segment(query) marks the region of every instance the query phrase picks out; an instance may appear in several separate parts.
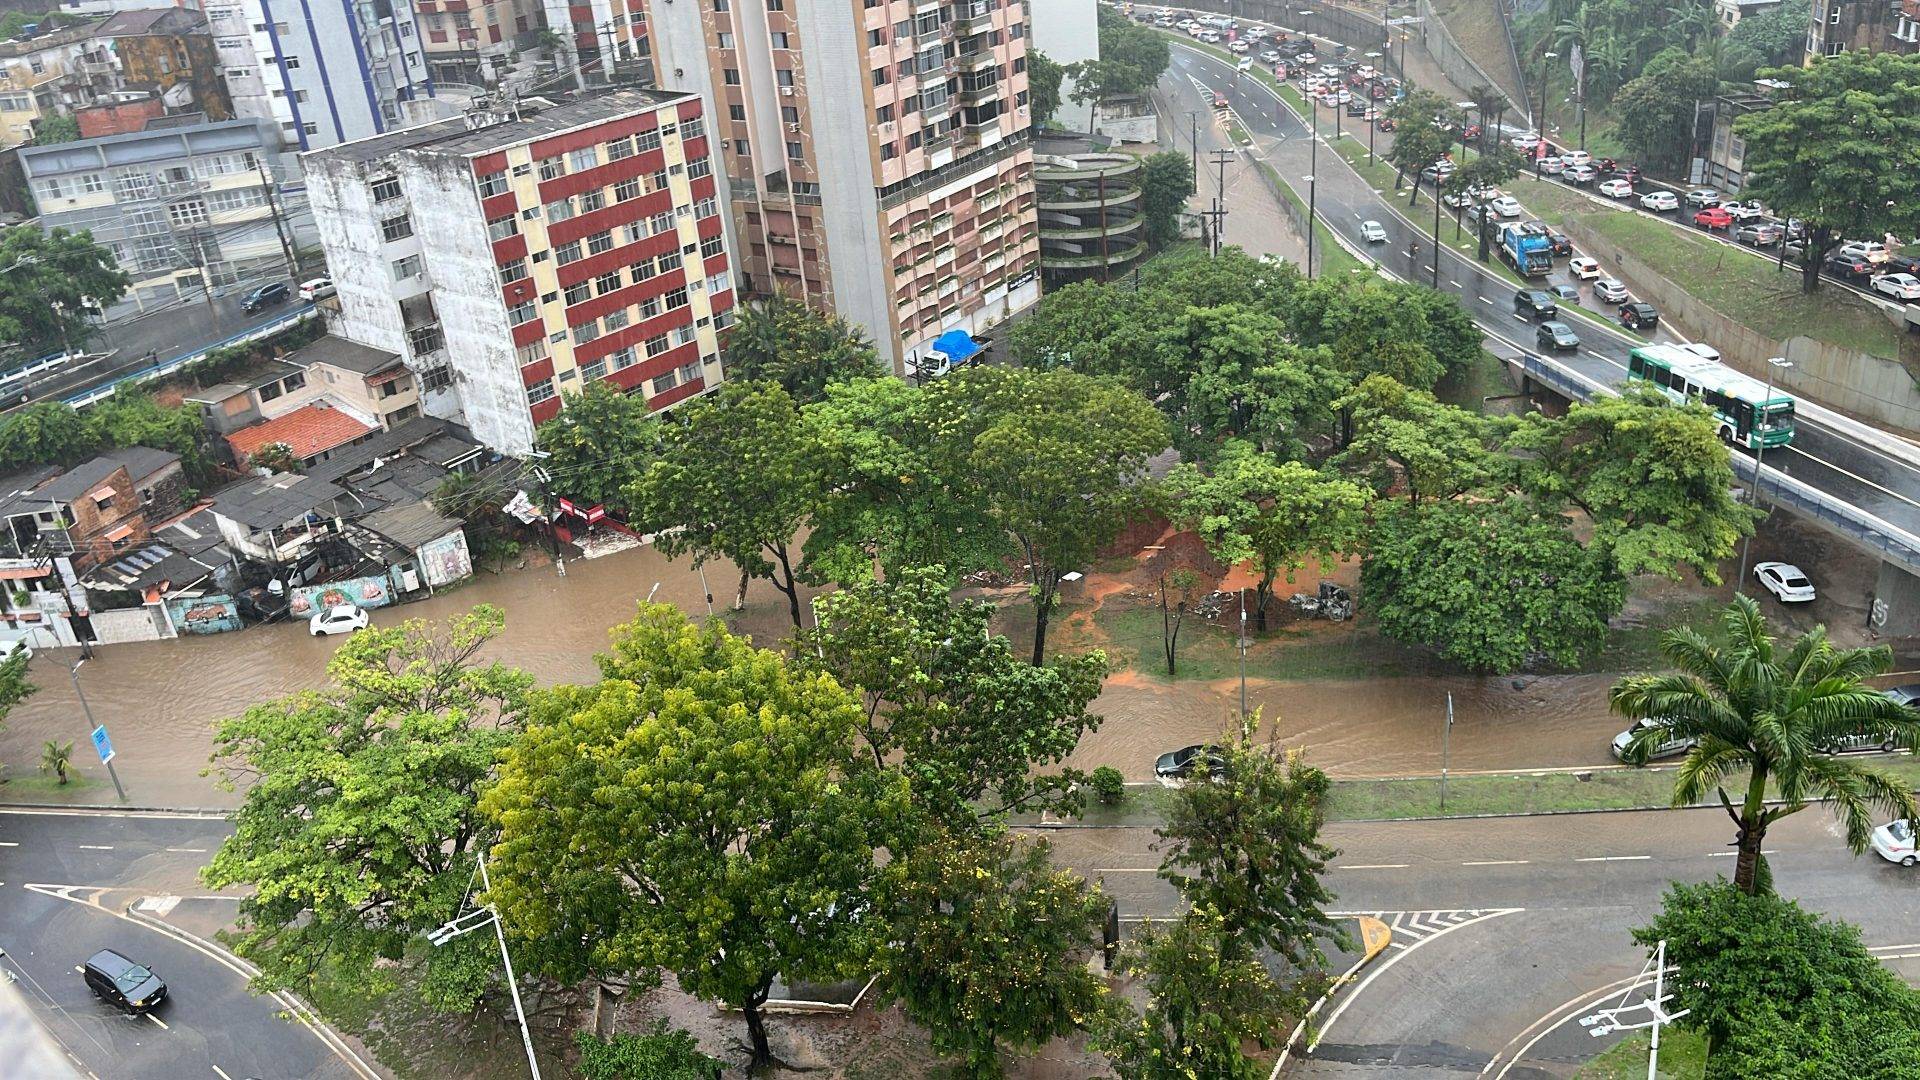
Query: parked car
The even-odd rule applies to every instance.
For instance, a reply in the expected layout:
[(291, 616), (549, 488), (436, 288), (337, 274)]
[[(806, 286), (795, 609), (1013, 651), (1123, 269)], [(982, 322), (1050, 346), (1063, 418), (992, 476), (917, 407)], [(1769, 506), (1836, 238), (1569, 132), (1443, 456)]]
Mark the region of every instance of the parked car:
[(1629, 294), (1623, 282), (1616, 278), (1604, 277), (1595, 281), (1593, 285), (1593, 291), (1597, 300), (1610, 303), (1625, 303), (1629, 298)]
[(1588, 151), (1577, 149), (1566, 150), (1562, 155), (1563, 159), (1569, 167), (1578, 166), (1590, 166), (1593, 162), (1592, 156)]
[(1883, 243), (1876, 241), (1852, 241), (1841, 246), (1839, 254), (1852, 258), (1858, 258), (1877, 265), (1888, 261), (1892, 255)]
[(1518, 218), (1523, 212), (1523, 208), (1517, 200), (1510, 196), (1501, 196), (1492, 200), (1490, 206), (1493, 213), (1502, 218)]
[(1695, 212), (1692, 221), (1696, 226), (1710, 230), (1731, 228), (1733, 221), (1732, 215), (1724, 209), (1717, 207), (1712, 207)]
[(1515, 293), (1514, 304), (1516, 313), (1532, 318), (1549, 319), (1556, 315), (1558, 311), (1557, 302), (1551, 294), (1541, 289), (1522, 289)]
[(1684, 196), (1686, 205), (1690, 208), (1701, 209), (1718, 206), (1721, 201), (1721, 193), (1715, 189), (1709, 188), (1695, 188), (1687, 191)]
[(1779, 243), (1783, 234), (1782, 226), (1770, 223), (1752, 223), (1740, 225), (1732, 235), (1736, 241), (1758, 247), (1771, 247)]
[(77, 969), (87, 986), (104, 1001), (125, 1012), (136, 1014), (149, 1012), (168, 997), (168, 989), (164, 981), (150, 969), (112, 950), (99, 950)]
[(1788, 563), (1769, 561), (1756, 564), (1753, 571), (1763, 588), (1772, 593), (1781, 603), (1804, 603), (1817, 599), (1814, 585), (1798, 567)]
[(1574, 285), (1565, 283), (1548, 285), (1547, 290), (1554, 295), (1557, 301), (1562, 304), (1571, 304), (1578, 305), (1580, 301), (1580, 294), (1578, 288)]
[(298, 295), (302, 301), (309, 302), (334, 295), (338, 292), (329, 276), (321, 276), (304, 282), (299, 286)]
[(1659, 313), (1651, 304), (1639, 301), (1629, 301), (1622, 304), (1617, 311), (1623, 326), (1631, 330), (1650, 329), (1658, 325)]
[(1897, 749), (1899, 745), (1897, 737), (1887, 734), (1862, 733), (1844, 736), (1824, 744), (1820, 748), (1824, 753), (1835, 754), (1865, 751), (1887, 753)]
[(1599, 263), (1591, 257), (1579, 256), (1570, 260), (1568, 264), (1569, 271), (1578, 279), (1583, 281), (1599, 278), (1603, 274)]
[(1511, 144), (1515, 149), (1525, 153), (1533, 151), (1540, 145), (1541, 139), (1537, 132), (1529, 131), (1511, 138)]
[(1664, 212), (1677, 210), (1679, 203), (1678, 199), (1671, 191), (1657, 190), (1642, 195), (1639, 200), (1640, 205), (1645, 209)]
[(1209, 775), (1224, 768), (1226, 758), (1220, 747), (1209, 744), (1194, 744), (1160, 755), (1156, 761), (1155, 768), (1156, 777), (1165, 780), (1184, 780), (1190, 778), (1197, 770)]
[(1622, 199), (1629, 198), (1634, 194), (1632, 184), (1628, 181), (1619, 177), (1602, 182), (1597, 189), (1600, 194), (1609, 198)]
[(1541, 323), (1536, 329), (1536, 341), (1540, 348), (1552, 351), (1577, 349), (1580, 343), (1578, 336), (1566, 323), (1552, 320)]
[(1880, 857), (1904, 867), (1913, 867), (1920, 858), (1917, 858), (1914, 832), (1911, 821), (1903, 819), (1897, 819), (1874, 830), (1870, 840), (1870, 848)]
[(1883, 695), (1897, 704), (1920, 709), (1920, 684), (1905, 684), (1882, 691)]
[(1692, 749), (1696, 741), (1692, 737), (1669, 736), (1657, 742), (1646, 751), (1643, 757), (1630, 756), (1628, 748), (1637, 733), (1664, 725), (1664, 721), (1652, 718), (1644, 718), (1635, 722), (1633, 726), (1615, 736), (1612, 745), (1612, 752), (1617, 759), (1630, 764), (1641, 764), (1648, 760), (1652, 760), (1680, 755)]
[(1597, 177), (1597, 171), (1590, 165), (1574, 165), (1567, 168), (1563, 174), (1563, 178), (1573, 184), (1583, 186), (1592, 182)]
[(251, 314), (288, 301), (292, 294), (287, 284), (282, 281), (255, 287), (243, 296), (241, 306), (244, 313)]
[(1722, 204), (1722, 208), (1728, 211), (1734, 218), (1736, 222), (1746, 223), (1758, 221), (1768, 216), (1768, 210), (1757, 200), (1748, 200), (1743, 202), (1737, 201)]
[(1377, 220), (1365, 220), (1359, 229), (1363, 238), (1367, 243), (1383, 243), (1387, 241), (1388, 237), (1385, 229)]
[(1870, 279), (1871, 288), (1876, 292), (1892, 298), (1904, 301), (1920, 300), (1920, 279), (1909, 273), (1895, 273), (1876, 276)]
[(1875, 265), (1863, 257), (1843, 254), (1835, 254), (1828, 257), (1824, 265), (1829, 276), (1845, 280), (1857, 282), (1864, 280), (1875, 272)]
[(351, 633), (369, 626), (369, 616), (365, 610), (353, 604), (342, 604), (331, 606), (315, 612), (309, 621), (310, 635), (315, 636)]
[(1538, 172), (1545, 175), (1561, 175), (1567, 169), (1567, 163), (1562, 157), (1555, 155), (1549, 155), (1538, 160), (1535, 166)]

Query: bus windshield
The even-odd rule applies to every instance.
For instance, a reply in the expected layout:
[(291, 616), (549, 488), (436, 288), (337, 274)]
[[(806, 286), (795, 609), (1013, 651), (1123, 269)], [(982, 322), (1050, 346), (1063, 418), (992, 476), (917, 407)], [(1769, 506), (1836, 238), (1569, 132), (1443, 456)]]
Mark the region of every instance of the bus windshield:
[(1793, 400), (1775, 401), (1768, 404), (1764, 413), (1760, 414), (1759, 427), (1763, 430), (1775, 431), (1790, 430), (1794, 427), (1795, 412)]

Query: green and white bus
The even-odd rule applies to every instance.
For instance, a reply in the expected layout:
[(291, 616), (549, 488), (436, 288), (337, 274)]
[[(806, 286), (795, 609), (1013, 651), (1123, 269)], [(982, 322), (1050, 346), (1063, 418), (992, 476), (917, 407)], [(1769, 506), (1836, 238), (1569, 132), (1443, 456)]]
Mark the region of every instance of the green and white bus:
[(1796, 401), (1791, 395), (1719, 363), (1675, 345), (1649, 345), (1630, 350), (1629, 378), (1652, 383), (1675, 402), (1704, 401), (1718, 420), (1722, 440), (1752, 449), (1790, 445), (1794, 434)]

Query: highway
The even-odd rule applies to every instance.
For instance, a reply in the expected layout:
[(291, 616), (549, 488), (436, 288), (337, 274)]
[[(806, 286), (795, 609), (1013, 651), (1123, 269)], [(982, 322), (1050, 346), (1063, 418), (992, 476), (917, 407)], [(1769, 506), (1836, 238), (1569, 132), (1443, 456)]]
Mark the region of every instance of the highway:
[[(1432, 282), (1435, 245), (1411, 225), (1405, 198), (1374, 191), (1339, 155), (1323, 145), (1315, 162), (1306, 127), (1270, 87), (1252, 76), (1237, 76), (1232, 64), (1174, 40), (1169, 78), (1176, 84), (1193, 80), (1224, 93), (1244, 126), (1257, 137), (1260, 152), (1304, 199), (1309, 195), (1305, 176), (1318, 169), (1314, 195), (1319, 219), (1395, 276), (1426, 285)], [(1830, 497), (1861, 509), (1920, 540), (1920, 451), (1889, 435), (1863, 437), (1858, 425), (1818, 418), (1810, 408), (1801, 414), (1794, 446), (1768, 454), (1766, 464)], [(1440, 245), (1439, 287), (1459, 297), (1491, 339), (1505, 347), (1508, 355), (1533, 352), (1534, 324), (1513, 311), (1514, 286), (1471, 256)], [(1624, 382), (1627, 353), (1637, 340), (1578, 318), (1570, 322), (1583, 340), (1577, 352), (1559, 354), (1557, 359), (1604, 386)], [(1385, 243), (1368, 245), (1361, 239), (1359, 225), (1369, 219), (1381, 222), (1389, 237)], [(1420, 206), (1430, 218), (1432, 203), (1423, 193)], [(1417, 256), (1407, 253), (1413, 241), (1421, 241)]]

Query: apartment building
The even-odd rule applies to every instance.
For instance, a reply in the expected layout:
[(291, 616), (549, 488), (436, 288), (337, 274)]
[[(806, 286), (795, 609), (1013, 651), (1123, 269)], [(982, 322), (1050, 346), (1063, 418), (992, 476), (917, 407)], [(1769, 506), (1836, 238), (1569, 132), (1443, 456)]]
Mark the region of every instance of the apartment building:
[(0, 149), (32, 141), (37, 124), (49, 117), (69, 114), (75, 106), (91, 100), (96, 79), (104, 89), (113, 69), (110, 57), (104, 54), (92, 35), (98, 20), (45, 30), (21, 40), (0, 41)]
[(311, 240), (312, 226), (299, 197), (274, 194), (294, 165), (282, 155), (277, 134), (267, 123), (252, 118), (200, 123), (197, 116), (159, 117), (137, 132), (18, 149), (18, 158), (45, 228), (89, 230), (133, 280), (127, 294), (109, 316), (179, 300), (206, 300), (213, 288), (286, 275), (290, 249)]
[(1813, 0), (1806, 49), (1806, 62), (1811, 63), (1813, 59), (1854, 50), (1913, 52), (1913, 43), (1897, 37), (1897, 16), (1901, 7), (1900, 0)]
[(274, 124), (285, 144), (307, 150), (358, 139), (452, 114), (455, 110), (436, 101), (411, 0), (343, 0), (334, 4), (310, 0), (212, 0), (205, 8), (237, 116), (262, 118)]
[(936, 337), (954, 329), (978, 336), (1039, 297), (1039, 260), (1026, 70), (1027, 28), (1022, 0), (923, 0), (676, 2), (652, 0), (646, 24), (657, 80), (707, 98), (729, 187), (742, 286), (752, 292), (786, 292), (832, 308), (865, 330), (903, 375), (918, 370)]
[(415, 0), (416, 19), (430, 76), (435, 84), (489, 85), (502, 73), (519, 37), (541, 27), (539, 0)]
[(559, 412), (564, 394), (601, 379), (662, 409), (721, 381), (718, 334), (732, 322), (735, 294), (725, 229), (727, 194), (715, 175), (715, 160), (700, 99), (691, 95), (622, 88), (563, 104), (523, 99), (513, 115), (438, 122), (303, 155), (311, 203), (338, 295), (334, 334), (400, 355), (417, 378), (426, 414), (461, 422), (489, 447), (518, 456), (534, 448), (534, 426)]

